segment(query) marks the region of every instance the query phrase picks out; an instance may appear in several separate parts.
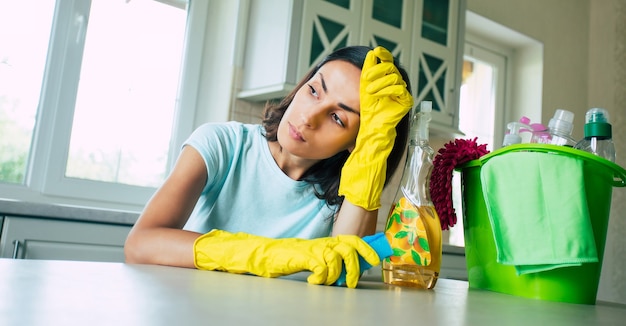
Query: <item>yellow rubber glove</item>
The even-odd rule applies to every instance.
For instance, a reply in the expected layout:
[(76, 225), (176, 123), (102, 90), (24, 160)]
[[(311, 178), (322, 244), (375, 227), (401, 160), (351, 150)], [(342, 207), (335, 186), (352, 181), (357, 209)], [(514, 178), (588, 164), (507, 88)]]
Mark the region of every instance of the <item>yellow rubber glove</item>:
[(361, 73), (360, 88), (360, 125), (355, 147), (342, 169), (339, 191), (349, 202), (370, 211), (380, 208), (380, 198), (385, 181), (387, 159), (393, 147), (396, 135), (395, 127), (413, 106), (413, 99), (406, 87), (406, 83), (393, 63), (393, 55), (383, 47), (377, 47), (367, 54)]
[(356, 287), (360, 276), (359, 261), (359, 255), (373, 266), (379, 264), (379, 258), (376, 252), (363, 240), (357, 236), (351, 235), (345, 235), (307, 240), (294, 238), (280, 239), (274, 239), (257, 236), (245, 233), (231, 233), (220, 230), (213, 230), (201, 236), (194, 242), (194, 263), (197, 269), (224, 271), (234, 273), (249, 273), (265, 277), (276, 277), (304, 271), (313, 272), (307, 279), (308, 283), (330, 285), (336, 282), (340, 275), (344, 262), (346, 270), (346, 285), (351, 288)]

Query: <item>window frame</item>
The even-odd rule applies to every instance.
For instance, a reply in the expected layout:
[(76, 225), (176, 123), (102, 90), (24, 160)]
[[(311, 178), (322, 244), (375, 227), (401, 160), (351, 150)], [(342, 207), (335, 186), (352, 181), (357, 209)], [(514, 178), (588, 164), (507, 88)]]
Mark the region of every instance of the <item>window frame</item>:
[[(135, 209), (143, 206), (154, 192), (156, 188), (135, 186), (115, 183), (69, 178), (65, 175), (77, 89), (87, 21), (92, 0), (57, 0), (54, 11), (54, 16), (36, 120), (24, 184), (10, 184), (0, 183), (0, 197), (40, 202), (45, 201), (47, 197), (62, 197), (71, 202), (86, 204), (91, 203), (95, 206), (108, 206)], [(201, 66), (204, 39), (207, 21), (207, 10), (209, 5), (207, 1), (189, 1), (185, 34), (183, 59), (179, 84), (176, 113), (174, 118), (166, 174), (171, 169), (183, 142), (193, 130), (201, 73), (197, 67)]]
[(493, 78), (496, 82), (496, 90), (492, 90), (495, 96), (493, 100), (494, 104), (493, 130), (491, 131), (493, 136), (493, 151), (501, 146), (501, 142), (505, 133), (505, 126), (512, 115), (510, 106), (509, 93), (507, 90), (511, 81), (511, 74), (510, 63), (512, 59), (512, 50), (504, 47), (503, 45), (497, 44), (473, 34), (467, 33), (465, 37), (464, 48), (464, 58), (468, 58), (488, 64), (496, 68), (496, 76)]

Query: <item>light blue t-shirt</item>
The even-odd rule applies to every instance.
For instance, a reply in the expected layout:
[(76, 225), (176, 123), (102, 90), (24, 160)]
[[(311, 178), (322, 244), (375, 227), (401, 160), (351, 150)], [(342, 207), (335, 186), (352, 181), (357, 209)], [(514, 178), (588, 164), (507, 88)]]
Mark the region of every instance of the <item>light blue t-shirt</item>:
[(261, 125), (244, 124), (238, 122), (208, 123), (197, 128), (183, 146), (190, 145), (200, 153), (206, 164), (208, 179), (194, 210), (183, 229), (204, 233), (217, 229), (233, 232), (242, 232), (274, 238), (315, 238), (329, 236), (332, 228), (333, 212), (326, 204), (324, 200), (316, 198), (313, 186), (303, 181), (297, 181), (290, 178), (278, 167), (271, 154)]

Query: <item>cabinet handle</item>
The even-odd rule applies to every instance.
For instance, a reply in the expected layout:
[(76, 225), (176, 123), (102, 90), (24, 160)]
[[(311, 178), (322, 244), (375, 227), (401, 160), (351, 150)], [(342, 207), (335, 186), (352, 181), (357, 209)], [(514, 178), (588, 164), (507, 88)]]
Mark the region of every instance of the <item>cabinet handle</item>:
[(14, 245), (12, 258), (14, 259), (18, 259), (19, 248), (20, 246), (20, 241), (18, 240), (14, 240), (13, 242), (13, 246)]

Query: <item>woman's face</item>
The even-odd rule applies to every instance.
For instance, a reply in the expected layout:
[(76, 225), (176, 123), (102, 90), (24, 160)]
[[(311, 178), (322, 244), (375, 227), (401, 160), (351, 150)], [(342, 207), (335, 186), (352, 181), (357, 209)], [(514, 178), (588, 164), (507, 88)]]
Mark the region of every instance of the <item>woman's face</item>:
[(351, 151), (354, 147), (360, 121), (359, 114), (360, 110), (359, 87), (361, 70), (348, 62), (337, 60), (324, 64), (314, 76), (298, 90), (292, 102), (286, 111), (279, 125), (277, 135), (278, 141), (283, 149), (296, 156), (306, 159), (320, 160), (328, 158), (346, 149)]

